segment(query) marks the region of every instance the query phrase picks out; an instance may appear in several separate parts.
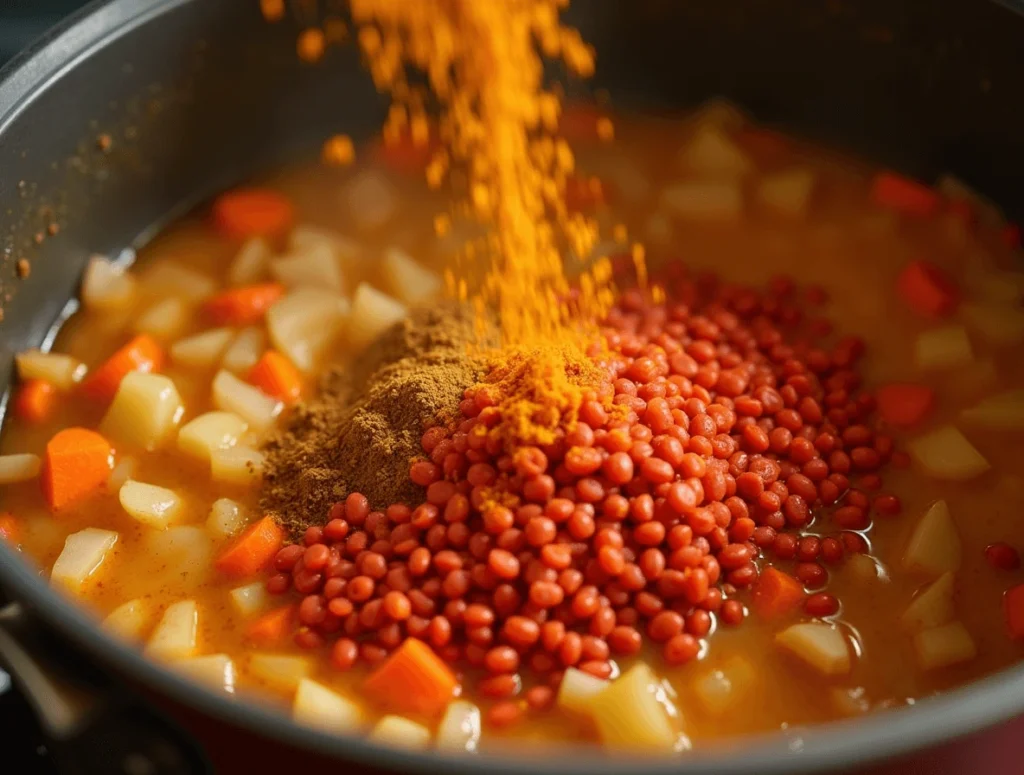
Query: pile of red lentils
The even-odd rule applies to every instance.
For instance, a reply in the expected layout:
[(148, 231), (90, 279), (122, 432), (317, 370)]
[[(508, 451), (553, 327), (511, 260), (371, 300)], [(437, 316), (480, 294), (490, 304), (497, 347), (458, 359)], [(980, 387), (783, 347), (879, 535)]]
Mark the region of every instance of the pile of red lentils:
[(602, 329), (608, 380), (584, 397), (578, 420), (549, 445), (507, 448), (482, 430), (496, 423), (495, 396), (486, 390), (467, 391), (456, 426), (428, 429), (421, 442), (426, 458), (411, 464), (410, 478), (427, 489), (425, 502), (372, 511), (364, 495), (354, 493), (331, 509), (323, 526), (309, 527), (303, 544), (287, 546), (277, 556), (269, 591), (300, 594), (298, 644), (311, 649), (329, 646), (332, 664), (341, 670), (380, 661), (409, 635), (422, 639), (453, 664), (483, 669), (482, 694), (512, 697), (532, 683), (526, 699), (548, 703), (565, 667), (573, 666), (602, 678), (617, 673), (616, 660), (653, 646), (670, 665), (698, 658), (716, 627), (743, 623), (760, 563), (771, 562), (793, 574), (806, 587), (805, 615), (824, 618), (837, 615), (841, 603), (826, 591), (830, 570), (850, 552), (865, 552), (872, 516), (899, 514), (899, 499), (883, 493), (879, 472), (885, 464), (906, 465), (906, 459), (873, 424), (874, 399), (861, 389), (856, 365), (865, 348), (858, 338), (835, 338), (819, 310), (826, 297), (820, 289), (799, 290), (790, 278), (777, 278), (760, 291), (706, 277), (690, 278), (680, 264), (671, 264), (660, 279), (668, 302), (656, 304), (638, 290), (625, 292)]

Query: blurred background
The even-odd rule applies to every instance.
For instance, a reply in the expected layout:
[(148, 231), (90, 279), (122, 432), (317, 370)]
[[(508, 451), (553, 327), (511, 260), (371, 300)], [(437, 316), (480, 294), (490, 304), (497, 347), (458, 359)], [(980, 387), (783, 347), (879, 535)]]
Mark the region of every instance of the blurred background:
[(0, 65), (4, 64), (26, 45), (62, 18), (87, 4), (87, 0), (0, 0)]

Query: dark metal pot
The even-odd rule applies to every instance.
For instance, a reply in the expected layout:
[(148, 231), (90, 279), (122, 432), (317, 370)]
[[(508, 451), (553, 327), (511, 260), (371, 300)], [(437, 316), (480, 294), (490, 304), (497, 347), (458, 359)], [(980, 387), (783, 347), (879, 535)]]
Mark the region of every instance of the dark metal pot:
[[(303, 67), (294, 56), (294, 25), (263, 23), (254, 0), (114, 0), (96, 4), (47, 37), (0, 73), (0, 279), (5, 298), (0, 334), (0, 372), (6, 389), (13, 352), (47, 341), (74, 294), (82, 266), (90, 253), (117, 254), (137, 244), (170, 216), (223, 184), (314, 149), (332, 131), (366, 136), (381, 120), (386, 102), (375, 93), (352, 48), (332, 51), (323, 66)], [(926, 178), (950, 171), (1002, 203), (1012, 215), (1024, 215), (1024, 19), (1020, 2), (849, 0), (577, 0), (571, 17), (600, 51), (598, 82), (621, 104), (643, 103), (684, 107), (718, 94), (732, 97), (765, 122), (868, 156)], [(0, 585), (17, 602), (0, 615), (0, 655), (38, 702), (43, 720), (74, 772), (109, 772), (127, 767), (124, 756), (139, 751), (157, 763), (156, 773), (200, 771), (188, 739), (136, 698), (139, 688), (162, 703), (206, 742), (227, 740), (250, 771), (269, 769), (276, 749), (280, 761), (296, 764), (296, 750), (377, 771), (469, 773), (699, 773), (767, 775), (853, 770), (893, 756), (900, 771), (935, 773), (961, 756), (953, 771), (994, 770), (993, 745), (1019, 744), (1024, 721), (1004, 723), (1024, 712), (1024, 665), (909, 708), (842, 723), (740, 742), (668, 761), (624, 761), (589, 751), (530, 758), (454, 758), (389, 750), (358, 738), (330, 736), (296, 726), (273, 710), (223, 698), (186, 683), (101, 633), (84, 612), (53, 593), (35, 570), (0, 545)], [(26, 258), (30, 275), (18, 280), (15, 264)], [(85, 703), (68, 705), (70, 684)]]

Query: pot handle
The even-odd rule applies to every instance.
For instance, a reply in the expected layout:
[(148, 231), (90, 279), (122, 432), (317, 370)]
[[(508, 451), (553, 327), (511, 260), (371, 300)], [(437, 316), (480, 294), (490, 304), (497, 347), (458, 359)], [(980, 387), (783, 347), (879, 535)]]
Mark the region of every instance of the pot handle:
[(212, 775), (213, 770), (196, 743), (168, 719), (91, 666), (86, 665), (66, 647), (45, 634), (18, 603), (10, 603), (0, 609), (0, 660), (34, 708), (60, 772), (72, 775)]

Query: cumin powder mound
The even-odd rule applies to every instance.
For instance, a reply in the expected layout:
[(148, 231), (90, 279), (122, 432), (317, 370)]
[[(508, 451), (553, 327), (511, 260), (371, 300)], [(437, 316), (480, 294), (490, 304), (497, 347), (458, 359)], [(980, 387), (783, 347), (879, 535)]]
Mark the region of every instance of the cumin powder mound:
[(322, 379), (316, 397), (297, 406), (285, 429), (267, 442), (261, 507), (297, 537), (311, 524), (323, 524), (330, 506), (355, 490), (367, 496), (373, 508), (382, 509), (396, 501), (413, 505), (422, 501), (425, 492), (408, 478), (411, 460), (422, 456), (421, 439), (426, 428), (454, 420), (465, 389), (480, 380), (485, 362), (468, 354), (467, 343), (477, 340), (473, 312), (467, 306), (450, 304), (414, 312), (411, 317), (388, 330), (356, 363), (331, 368)]

